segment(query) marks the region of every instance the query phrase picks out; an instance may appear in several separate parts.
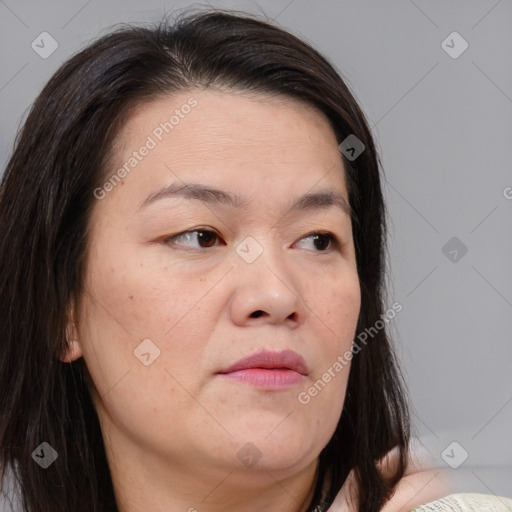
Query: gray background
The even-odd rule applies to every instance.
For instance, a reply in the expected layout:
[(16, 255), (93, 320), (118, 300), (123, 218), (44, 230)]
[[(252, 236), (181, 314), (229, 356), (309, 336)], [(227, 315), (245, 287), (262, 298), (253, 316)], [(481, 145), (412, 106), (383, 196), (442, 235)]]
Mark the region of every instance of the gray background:
[[(398, 300), (403, 306), (392, 328), (409, 387), (417, 436), (435, 459), (435, 466), (453, 473), (460, 483), (460, 490), (512, 497), (512, 272), (510, 268), (512, 249), (512, 154), (512, 4), (510, 0), (450, 1), (260, 0), (259, 4), (246, 1), (219, 1), (211, 5), (265, 14), (315, 46), (336, 65), (366, 112), (382, 157), (385, 177), (384, 186), (391, 222), (389, 246), (391, 286), (388, 307)], [(143, 0), (38, 1), (0, 0), (1, 73), (0, 78), (0, 163), (3, 171), (12, 147), (15, 133), (40, 89), (64, 60), (118, 22), (157, 21), (164, 12), (202, 3)], [(59, 43), (56, 52), (43, 60), (30, 45), (45, 30)], [(468, 49), (455, 59), (444, 50), (458, 53), (463, 48), (461, 39), (445, 38), (455, 31), (468, 42)], [(455, 470), (445, 460), (457, 466), (468, 452), (468, 458)], [(440, 455), (455, 440), (458, 444), (447, 449), (449, 457)], [(458, 240), (442, 250), (453, 236)]]

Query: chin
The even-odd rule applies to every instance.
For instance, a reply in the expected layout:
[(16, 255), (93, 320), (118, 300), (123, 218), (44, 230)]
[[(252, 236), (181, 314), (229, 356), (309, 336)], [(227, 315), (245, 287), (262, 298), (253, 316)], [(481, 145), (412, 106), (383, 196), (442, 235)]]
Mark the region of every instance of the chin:
[(276, 428), (276, 422), (271, 429), (259, 430), (241, 430), (244, 435), (236, 436), (231, 449), (242, 465), (253, 471), (258, 470), (264, 470), (274, 472), (284, 473), (283, 478), (288, 472), (292, 474), (304, 468), (316, 458), (324, 446), (318, 444), (318, 437), (313, 438), (311, 434), (304, 430), (285, 428), (281, 425)]

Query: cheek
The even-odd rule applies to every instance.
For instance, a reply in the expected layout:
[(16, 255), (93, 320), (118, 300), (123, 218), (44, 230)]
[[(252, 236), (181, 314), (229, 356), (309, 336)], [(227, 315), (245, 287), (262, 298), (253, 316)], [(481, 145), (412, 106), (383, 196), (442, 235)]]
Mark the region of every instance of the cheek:
[(320, 287), (318, 281), (314, 287), (315, 293), (311, 292), (311, 308), (318, 314), (312, 316), (314, 328), (317, 332), (318, 343), (315, 370), (311, 377), (301, 390), (297, 400), (311, 413), (312, 417), (323, 417), (324, 425), (323, 433), (329, 436), (333, 433), (342, 410), (353, 356), (351, 350), (356, 331), (361, 302), (360, 285), (357, 273), (349, 267), (345, 267), (344, 271), (335, 274), (339, 277), (333, 280), (332, 275), (323, 281)]
[(340, 351), (349, 348), (355, 335), (361, 303), (360, 285), (357, 272), (347, 265), (341, 272), (331, 273), (316, 280), (308, 295), (309, 299), (306, 303), (315, 314), (311, 317), (321, 332), (320, 338), (325, 341), (324, 348), (325, 354), (332, 356)]
[(84, 328), (80, 334), (85, 360), (101, 397), (115, 387), (125, 389), (128, 394), (127, 398), (134, 400), (151, 395), (156, 403), (155, 390), (164, 390), (167, 397), (179, 395), (179, 383), (189, 389), (195, 385), (194, 379), (207, 363), (201, 355), (219, 317), (214, 307), (221, 303), (211, 301), (216, 291), (211, 289), (216, 282), (221, 289), (225, 269), (218, 269), (205, 279), (199, 272), (183, 272), (166, 266), (167, 262), (157, 261), (147, 257), (148, 248), (115, 241), (115, 233), (111, 232), (109, 239), (104, 238), (91, 245), (90, 258), (91, 264), (88, 269), (84, 305), (82, 313)]
[(115, 268), (98, 266), (91, 272), (82, 315), (84, 328), (80, 333), (85, 360), (97, 392), (96, 404), (100, 417), (108, 417), (122, 430), (138, 436), (138, 443), (145, 445), (147, 431), (155, 435), (155, 442), (166, 443), (170, 437), (180, 435), (181, 422), (176, 420), (180, 411), (189, 410), (194, 403), (187, 390), (194, 392), (195, 378), (209, 324), (204, 307), (193, 299), (195, 293), (200, 295), (201, 283), (187, 284), (190, 293), (184, 297), (182, 291), (184, 284), (175, 278), (163, 282), (161, 274), (151, 274), (149, 268), (124, 264), (124, 260), (118, 262)]
[(91, 293), (107, 315), (101, 313), (91, 320), (100, 324), (105, 320), (109, 329), (124, 332), (124, 337), (140, 342), (147, 338), (158, 340), (166, 339), (182, 321), (187, 321), (186, 317), (197, 305), (199, 296), (204, 295), (205, 286), (200, 275), (190, 275), (167, 266), (161, 261), (155, 261), (145, 255), (149, 252), (147, 247), (141, 247), (135, 244), (124, 244), (124, 250), (118, 250), (115, 243), (100, 241), (102, 257), (94, 253), (90, 256), (95, 260), (89, 271), (88, 287)]

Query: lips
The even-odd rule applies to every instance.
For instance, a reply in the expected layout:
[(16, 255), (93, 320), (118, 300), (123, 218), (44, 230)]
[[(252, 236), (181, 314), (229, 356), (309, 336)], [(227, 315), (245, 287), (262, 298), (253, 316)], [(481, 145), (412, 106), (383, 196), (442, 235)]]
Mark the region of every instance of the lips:
[(305, 376), (308, 375), (309, 371), (304, 358), (297, 353), (291, 350), (286, 350), (279, 352), (274, 352), (265, 350), (240, 360), (229, 367), (219, 372), (221, 374), (227, 374), (252, 369), (281, 370), (290, 370)]
[(277, 392), (291, 389), (303, 383), (309, 371), (303, 357), (291, 350), (286, 350), (279, 352), (274, 352), (266, 350), (245, 358), (218, 373), (219, 377), (237, 385), (246, 385), (264, 392)]

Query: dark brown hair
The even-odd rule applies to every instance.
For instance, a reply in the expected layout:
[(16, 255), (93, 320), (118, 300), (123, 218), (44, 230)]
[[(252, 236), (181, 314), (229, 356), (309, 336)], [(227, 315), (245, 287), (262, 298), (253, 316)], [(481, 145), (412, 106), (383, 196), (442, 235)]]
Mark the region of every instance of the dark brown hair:
[[(26, 512), (111, 512), (117, 510), (99, 422), (91, 398), (88, 375), (83, 358), (69, 364), (58, 360), (67, 348), (66, 331), (70, 303), (81, 298), (90, 215), (96, 201), (93, 191), (113, 171), (108, 166), (112, 142), (122, 121), (136, 104), (166, 95), (195, 88), (227, 88), (288, 96), (302, 101), (323, 113), (331, 124), (339, 144), (352, 133), (366, 146), (363, 152), (352, 162), (341, 154), (345, 168), (362, 302), (357, 332), (375, 324), (384, 313), (386, 216), (380, 181), (380, 162), (365, 116), (340, 75), (328, 61), (310, 45), (274, 24), (243, 13), (218, 10), (188, 13), (171, 23), (167, 19), (155, 26), (125, 25), (95, 41), (62, 65), (40, 93), (16, 139), (14, 152), (8, 163), (0, 188), (0, 384), (0, 466), (13, 468)], [(356, 476), (359, 511), (378, 512), (404, 474), (409, 456), (409, 420), (405, 386), (385, 327), (353, 358), (343, 410), (336, 431), (320, 455), (314, 497), (308, 510), (327, 509), (353, 468)], [(31, 452), (45, 440), (58, 452), (58, 460), (44, 471), (32, 460)], [(394, 446), (398, 451), (397, 464), (389, 478), (380, 473), (377, 463)], [(326, 478), (330, 482), (326, 495), (321, 490)]]

